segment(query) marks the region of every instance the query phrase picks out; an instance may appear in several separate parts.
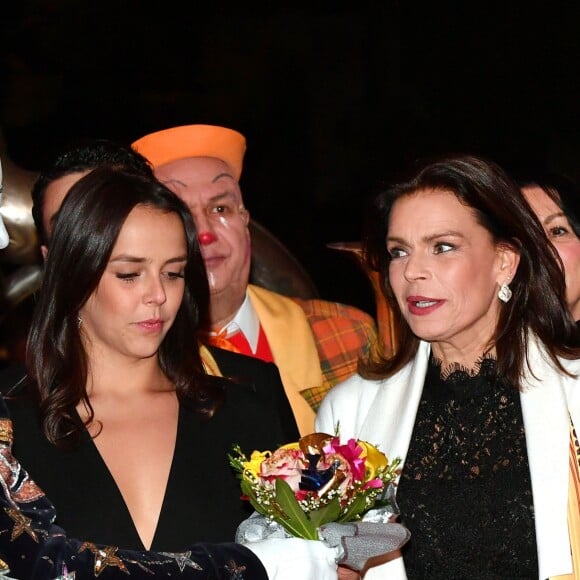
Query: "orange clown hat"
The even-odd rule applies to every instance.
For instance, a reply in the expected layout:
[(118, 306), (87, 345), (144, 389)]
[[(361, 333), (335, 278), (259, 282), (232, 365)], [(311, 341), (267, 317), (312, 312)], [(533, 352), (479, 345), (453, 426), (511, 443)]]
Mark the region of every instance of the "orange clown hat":
[(243, 135), (236, 131), (224, 127), (209, 125), (195, 124), (166, 129), (146, 135), (132, 143), (132, 148), (145, 157), (152, 165), (154, 169), (166, 163), (190, 157), (212, 157), (220, 159), (227, 163), (233, 171), (235, 177), (238, 181), (242, 171), (243, 159), (246, 148), (246, 141)]

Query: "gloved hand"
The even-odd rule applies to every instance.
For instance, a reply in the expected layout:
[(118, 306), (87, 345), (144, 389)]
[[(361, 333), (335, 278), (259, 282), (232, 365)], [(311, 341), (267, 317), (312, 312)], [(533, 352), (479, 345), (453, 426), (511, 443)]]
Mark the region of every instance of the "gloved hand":
[(337, 568), (336, 559), (339, 555), (339, 548), (330, 548), (321, 541), (304, 540), (299, 538), (286, 538), (280, 539), (273, 538), (243, 544), (255, 553), (266, 569), (270, 580), (294, 580), (298, 579), (311, 580), (337, 580)]

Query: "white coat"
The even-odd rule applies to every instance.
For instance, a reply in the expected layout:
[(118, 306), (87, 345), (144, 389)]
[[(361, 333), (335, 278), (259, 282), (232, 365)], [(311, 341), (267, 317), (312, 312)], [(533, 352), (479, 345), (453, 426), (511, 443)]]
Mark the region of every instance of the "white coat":
[[(533, 376), (526, 372), (521, 393), (521, 400), (533, 494), (540, 579), (572, 572), (572, 567), (567, 519), (567, 508), (569, 477), (569, 414), (576, 426), (580, 428), (580, 360), (562, 361), (563, 366), (579, 377), (571, 378), (556, 370), (536, 340), (530, 340), (529, 358)], [(333, 433), (337, 424), (341, 439), (356, 438), (375, 444), (390, 458), (400, 457), (404, 464), (424, 383), (430, 352), (430, 344), (422, 342), (413, 361), (395, 375), (383, 381), (370, 381), (356, 375), (333, 388), (323, 400), (316, 419), (316, 431)], [(380, 579), (397, 580), (406, 579), (402, 557), (391, 562), (370, 569), (364, 580)]]

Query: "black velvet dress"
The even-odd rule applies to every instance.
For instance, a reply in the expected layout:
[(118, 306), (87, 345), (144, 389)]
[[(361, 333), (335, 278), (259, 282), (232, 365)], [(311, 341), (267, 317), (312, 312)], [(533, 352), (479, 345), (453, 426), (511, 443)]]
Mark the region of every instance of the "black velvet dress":
[[(257, 449), (272, 449), (286, 442), (298, 440), (298, 431), (275, 365), (218, 349), (210, 349), (223, 374), (236, 377), (237, 382), (228, 386), (224, 404), (210, 421), (202, 420), (194, 411), (180, 407), (175, 451), (160, 516), (151, 548), (157, 551), (179, 552), (195, 542), (222, 542), (233, 541), (238, 524), (253, 512), (247, 501), (241, 501), (239, 483), (229, 466), (227, 455), (235, 442), (248, 454)], [(35, 410), (23, 394), (17, 397), (12, 396), (6, 400), (14, 426), (15, 438), (14, 453), (56, 507), (56, 523), (67, 531), (69, 536), (134, 550), (144, 549), (123, 498), (89, 434), (85, 432), (78, 447), (70, 452), (62, 451), (49, 443), (39, 428)]]
[(63, 530), (54, 525), (55, 508), (12, 455), (13, 431), (4, 402), (0, 397), (0, 577), (39, 580), (55, 579), (68, 580), (100, 577), (104, 579), (117, 580), (129, 576), (136, 580), (142, 580), (153, 577), (176, 578), (183, 580), (267, 580), (267, 573), (258, 558), (249, 550), (243, 546), (231, 543), (212, 544), (198, 543), (190, 545), (180, 553), (119, 550), (116, 546), (100, 545), (66, 536)]
[(484, 359), (477, 375), (472, 376), (459, 368), (442, 379), (439, 366), (431, 359), (408, 453), (397, 493), (402, 522), (411, 530), (411, 539), (403, 552), (408, 579), (538, 579), (538, 568), (531, 483), (519, 393), (511, 386), (494, 379), (496, 365), (494, 360)]

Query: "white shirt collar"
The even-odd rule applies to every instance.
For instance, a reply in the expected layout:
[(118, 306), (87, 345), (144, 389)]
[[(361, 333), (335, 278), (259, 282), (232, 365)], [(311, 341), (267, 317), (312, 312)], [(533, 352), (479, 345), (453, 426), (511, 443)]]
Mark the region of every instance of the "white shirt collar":
[(256, 354), (260, 329), (260, 322), (247, 293), (246, 294), (244, 301), (234, 317), (225, 327), (220, 330), (220, 333), (226, 330), (226, 338), (234, 334), (239, 331), (243, 333), (251, 348), (253, 353)]

